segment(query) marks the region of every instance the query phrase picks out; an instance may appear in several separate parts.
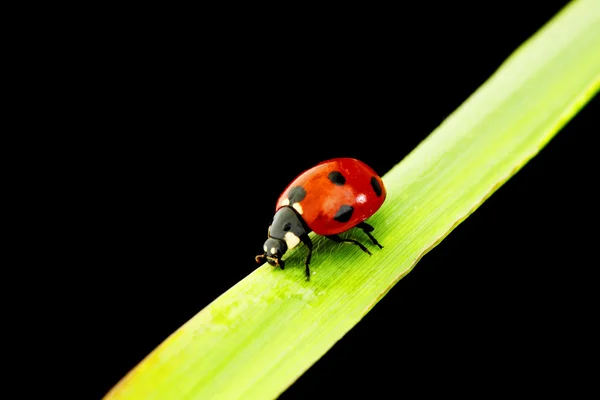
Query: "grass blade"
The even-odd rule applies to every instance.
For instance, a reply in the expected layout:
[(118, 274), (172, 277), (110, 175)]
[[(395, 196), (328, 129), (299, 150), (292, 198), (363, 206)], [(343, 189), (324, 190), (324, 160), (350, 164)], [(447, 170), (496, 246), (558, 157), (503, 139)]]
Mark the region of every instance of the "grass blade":
[[(267, 265), (260, 267), (209, 305), (167, 339), (108, 393), (105, 399), (235, 399), (274, 398), (281, 393), (363, 317), (415, 264), (541, 149), (600, 88), (600, 1), (574, 1), (511, 56), (485, 84), (407, 157), (383, 177), (389, 193), (383, 208), (368, 222), (376, 227), (376, 237), (386, 247), (367, 258), (353, 246), (335, 245), (316, 238), (313, 260), (313, 279), (305, 282), (302, 268), (275, 270)], [(288, 257), (287, 263), (302, 263), (306, 251), (302, 246)]]

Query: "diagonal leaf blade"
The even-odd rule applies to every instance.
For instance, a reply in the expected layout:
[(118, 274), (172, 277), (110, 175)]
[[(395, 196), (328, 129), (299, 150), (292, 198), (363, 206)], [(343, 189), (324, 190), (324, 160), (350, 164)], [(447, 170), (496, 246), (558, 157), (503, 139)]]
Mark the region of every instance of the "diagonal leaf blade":
[[(351, 246), (334, 245), (314, 236), (313, 279), (306, 283), (302, 268), (280, 271), (263, 265), (214, 301), (169, 337), (106, 395), (106, 399), (142, 399), (275, 398), (348, 332), (416, 263), (535, 155), (600, 89), (600, 1), (584, 0), (572, 3), (522, 46), (462, 105), (407, 157), (383, 177), (389, 192), (387, 202), (369, 222), (376, 227), (376, 237), (386, 247), (367, 258)], [(302, 263), (307, 251), (301, 247), (288, 256), (288, 263)]]

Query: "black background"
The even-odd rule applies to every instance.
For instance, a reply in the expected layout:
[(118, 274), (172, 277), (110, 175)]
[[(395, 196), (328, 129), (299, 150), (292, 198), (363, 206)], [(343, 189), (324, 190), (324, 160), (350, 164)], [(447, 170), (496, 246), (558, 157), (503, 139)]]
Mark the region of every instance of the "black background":
[[(195, 25), (147, 23), (153, 29), (137, 29), (121, 38), (119, 45), (94, 61), (100, 73), (93, 78), (99, 101), (82, 114), (84, 131), (93, 133), (79, 144), (73, 184), (77, 187), (74, 261), (82, 274), (64, 273), (71, 280), (68, 319), (80, 326), (86, 337), (77, 347), (80, 358), (71, 368), (91, 398), (99, 398), (158, 344), (209, 303), (256, 268), (253, 257), (260, 252), (277, 197), (291, 179), (320, 160), (341, 156), (358, 157), (383, 175), (414, 148), (492, 74), (502, 61), (567, 2), (502, 2), (497, 5), (424, 5), (410, 10), (383, 9), (287, 10), (275, 18), (254, 9), (252, 14), (231, 10), (209, 26), (210, 14)], [(457, 394), (532, 393), (579, 390), (591, 381), (592, 332), (595, 260), (593, 244), (580, 231), (594, 216), (590, 207), (595, 206), (592, 139), (600, 121), (590, 104), (531, 161), (415, 267), (366, 317), (282, 395), (282, 399), (340, 397), (368, 393), (372, 396), (394, 393), (418, 396), (437, 392)]]

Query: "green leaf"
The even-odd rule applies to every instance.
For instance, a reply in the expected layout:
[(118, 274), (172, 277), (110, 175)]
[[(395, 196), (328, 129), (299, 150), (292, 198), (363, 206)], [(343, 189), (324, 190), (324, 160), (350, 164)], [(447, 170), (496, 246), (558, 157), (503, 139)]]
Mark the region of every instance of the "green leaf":
[[(384, 249), (372, 248), (373, 256), (369, 257), (353, 246), (328, 242), (313, 236), (315, 244), (311, 282), (305, 281), (303, 268), (289, 268), (284, 271), (263, 265), (214, 301), (169, 337), (107, 394), (106, 399), (274, 399), (346, 334), (425, 254), (435, 246), (541, 149), (600, 88), (600, 1), (574, 1), (522, 46), (462, 105), (407, 157), (383, 177), (388, 190), (388, 198), (382, 208), (369, 221)], [(302, 245), (288, 256), (287, 263), (302, 265), (307, 250)], [(362, 232), (351, 234), (364, 240)]]

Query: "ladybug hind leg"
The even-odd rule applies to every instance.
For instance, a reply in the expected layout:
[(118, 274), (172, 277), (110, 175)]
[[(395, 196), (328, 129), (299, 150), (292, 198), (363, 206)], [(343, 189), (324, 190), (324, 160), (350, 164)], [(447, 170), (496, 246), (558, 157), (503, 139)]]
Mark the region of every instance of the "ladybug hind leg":
[(364, 252), (370, 255), (372, 255), (370, 251), (361, 243), (358, 241), (354, 239), (346, 238), (341, 238), (340, 236), (336, 235), (327, 235), (326, 237), (331, 240), (337, 243), (342, 243), (342, 242), (355, 244), (356, 245)]
[(357, 228), (359, 228), (363, 230), (363, 231), (375, 245), (382, 249), (383, 247), (374, 237), (371, 233), (374, 229), (372, 226), (364, 222), (362, 222), (357, 225)]

